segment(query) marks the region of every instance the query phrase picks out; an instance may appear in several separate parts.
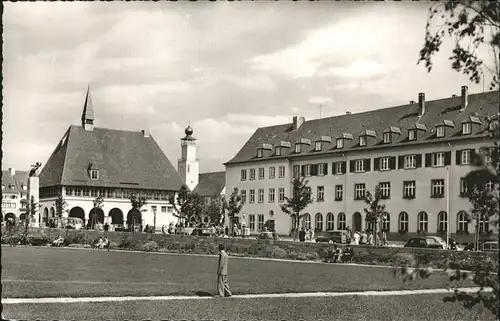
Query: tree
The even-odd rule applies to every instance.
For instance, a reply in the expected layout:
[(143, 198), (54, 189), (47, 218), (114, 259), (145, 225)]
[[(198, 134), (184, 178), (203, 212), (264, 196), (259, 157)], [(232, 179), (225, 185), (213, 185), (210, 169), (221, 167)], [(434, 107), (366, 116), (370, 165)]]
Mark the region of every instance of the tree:
[(308, 182), (304, 177), (296, 177), (292, 182), (292, 197), (285, 197), (285, 202), (281, 206), (281, 210), (285, 213), (291, 216), (293, 215), (295, 216), (294, 225), (294, 242), (297, 238), (301, 219), (306, 215), (302, 212), (307, 206), (313, 202), (311, 190), (309, 186), (307, 186)]
[[(143, 209), (142, 209), (146, 204), (147, 206), (148, 201), (147, 197), (143, 196), (139, 196), (138, 197), (136, 193), (131, 193), (129, 197), (131, 204), (132, 208), (140, 212), (143, 212), (147, 210)], [(127, 225), (129, 228), (134, 224), (133, 219), (131, 215), (127, 216)]]
[[(225, 197), (221, 198), (222, 202), (222, 209), (223, 213), (227, 213), (229, 223), (232, 223), (234, 218), (240, 213), (244, 205), (239, 191), (237, 187), (235, 187), (228, 200)], [(229, 225), (232, 230), (232, 224), (229, 224)]]
[(211, 222), (217, 225), (220, 225), (224, 215), (223, 214), (222, 199), (219, 199), (219, 200), (211, 202), (207, 207), (206, 209), (206, 213), (209, 218)]
[[(449, 38), (456, 44), (449, 59), (452, 63), (452, 68), (468, 76), (471, 81), (479, 84), (485, 74), (489, 74), (492, 78), (490, 85), (490, 90), (498, 88), (500, 83), (500, 2), (496, 1), (482, 0), (449, 0), (433, 3), (429, 9), (428, 21), (426, 25), (425, 42), (420, 52), (418, 63), (424, 62), (429, 73), (432, 69), (432, 56), (439, 51), (445, 38)], [(493, 62), (489, 63), (485, 62), (485, 54), (490, 54)]]
[[(101, 210), (103, 206), (104, 200), (104, 198), (103, 197), (99, 195), (93, 201), (93, 210), (96, 210), (92, 213), (97, 213), (97, 210)], [(93, 226), (95, 222), (95, 220), (92, 221), (94, 222), (90, 222), (91, 226)], [(93, 219), (94, 215), (91, 219)]]
[(184, 221), (190, 222), (192, 217), (196, 217), (196, 221), (200, 221), (204, 206), (203, 198), (197, 193), (191, 192), (189, 188), (186, 184), (183, 184), (177, 194), (177, 201), (174, 194), (168, 199), (173, 206), (177, 214), (174, 214), (181, 222)]
[(55, 203), (56, 207), (56, 215), (60, 220), (65, 210), (68, 205), (65, 200), (61, 192), (56, 199)]
[(383, 200), (383, 195), (381, 189), (378, 184), (375, 189), (375, 193), (373, 196), (368, 190), (365, 194), (364, 201), (370, 208), (364, 208), (366, 215), (366, 219), (365, 217), (366, 222), (371, 224), (372, 228), (372, 233), (374, 237), (374, 244), (377, 244), (377, 235), (379, 223), (381, 224), (381, 220), (388, 214), (386, 210), (386, 204), (380, 204), (380, 201)]

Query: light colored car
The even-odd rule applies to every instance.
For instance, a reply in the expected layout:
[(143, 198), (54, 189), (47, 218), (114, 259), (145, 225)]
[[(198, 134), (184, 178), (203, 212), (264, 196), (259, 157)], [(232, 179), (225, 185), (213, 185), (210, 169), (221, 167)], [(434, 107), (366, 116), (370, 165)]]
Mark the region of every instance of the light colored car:
[(443, 238), (436, 236), (427, 236), (434, 239), (435, 241), (443, 246), (443, 249), (446, 249), (447, 248), (447, 244), (445, 240)]
[(482, 251), (491, 252), (498, 252), (499, 250), (498, 242), (496, 241), (490, 241), (483, 243), (483, 244), (481, 248)]

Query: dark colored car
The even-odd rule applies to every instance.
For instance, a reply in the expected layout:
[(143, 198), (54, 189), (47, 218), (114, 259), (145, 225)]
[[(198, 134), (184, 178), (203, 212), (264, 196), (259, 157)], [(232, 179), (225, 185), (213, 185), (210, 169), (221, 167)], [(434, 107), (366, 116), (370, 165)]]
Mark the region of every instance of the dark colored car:
[(193, 236), (213, 236), (215, 235), (214, 231), (210, 228), (194, 228), (191, 234)]
[(441, 244), (432, 237), (415, 237), (408, 239), (408, 240), (404, 246), (404, 247), (419, 248), (427, 248), (440, 249), (444, 249), (443, 245)]
[(337, 230), (339, 231), (328, 231), (319, 233), (316, 237), (316, 242), (321, 243), (319, 242), (324, 243), (324, 242), (329, 243), (337, 243), (341, 244), (346, 243), (347, 237), (347, 231), (341, 230)]

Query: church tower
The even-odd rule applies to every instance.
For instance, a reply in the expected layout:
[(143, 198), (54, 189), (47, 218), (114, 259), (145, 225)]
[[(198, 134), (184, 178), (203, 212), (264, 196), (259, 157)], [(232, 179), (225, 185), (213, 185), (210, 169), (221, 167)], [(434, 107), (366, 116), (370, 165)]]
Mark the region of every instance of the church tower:
[(199, 162), (196, 156), (196, 139), (192, 135), (194, 131), (189, 125), (185, 130), (185, 137), (181, 139), (181, 157), (178, 161), (178, 171), (180, 175), (183, 182), (189, 187), (192, 192), (198, 184), (199, 180)]
[(94, 127), (94, 115), (92, 103), (90, 93), (90, 86), (88, 86), (84, 107), (81, 120), (82, 120), (82, 127), (83, 127), (85, 131), (93, 131)]

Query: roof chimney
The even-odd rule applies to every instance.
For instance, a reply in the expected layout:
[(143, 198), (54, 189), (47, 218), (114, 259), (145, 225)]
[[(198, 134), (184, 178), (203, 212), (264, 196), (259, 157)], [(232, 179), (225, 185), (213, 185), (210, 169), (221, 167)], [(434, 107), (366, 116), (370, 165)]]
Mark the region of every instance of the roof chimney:
[(463, 110), (467, 108), (468, 102), (468, 87), (466, 86), (462, 86), (461, 89), (461, 110)]
[(416, 102), (414, 100), (410, 100), (410, 104), (414, 104)]
[(300, 117), (294, 116), (293, 119), (293, 129), (295, 130), (299, 129), (301, 125), (305, 122), (305, 117)]
[(141, 131), (144, 137), (150, 137), (150, 134), (148, 130), (143, 130)]
[(419, 114), (420, 116), (424, 115), (426, 111), (425, 100), (425, 93), (419, 93), (418, 97), (419, 99), (419, 104), (420, 110)]
[(15, 175), (15, 169), (13, 168), (9, 168), (10, 175), (13, 176)]
[(350, 111), (346, 111), (346, 115), (351, 115), (351, 112)]

